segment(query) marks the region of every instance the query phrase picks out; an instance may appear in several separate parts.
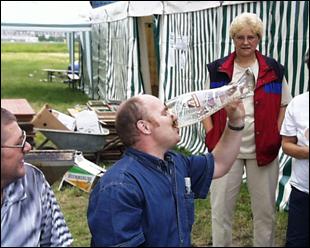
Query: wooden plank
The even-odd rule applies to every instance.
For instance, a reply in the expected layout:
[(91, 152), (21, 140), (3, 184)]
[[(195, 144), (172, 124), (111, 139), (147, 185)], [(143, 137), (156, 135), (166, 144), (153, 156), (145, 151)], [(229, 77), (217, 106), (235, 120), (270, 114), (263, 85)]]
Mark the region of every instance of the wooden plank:
[(1, 107), (6, 109), (16, 116), (18, 122), (24, 122), (31, 121), (33, 117), (35, 114), (35, 112), (31, 106), (26, 99), (1, 99)]
[(49, 82), (52, 82), (53, 76), (54, 78), (57, 74), (60, 77), (62, 77), (69, 73), (69, 71), (68, 70), (58, 69), (43, 69), (41, 70), (47, 72), (47, 78)]
[(55, 72), (66, 73), (70, 72), (68, 70), (60, 69), (42, 69), (43, 71), (50, 72)]

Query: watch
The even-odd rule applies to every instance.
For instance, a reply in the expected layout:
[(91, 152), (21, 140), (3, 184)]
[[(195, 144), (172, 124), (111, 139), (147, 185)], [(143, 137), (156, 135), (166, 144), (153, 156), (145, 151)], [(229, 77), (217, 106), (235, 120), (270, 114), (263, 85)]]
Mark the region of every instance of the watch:
[(228, 128), (235, 131), (242, 131), (244, 129), (245, 125), (244, 123), (242, 126), (237, 127), (233, 126), (228, 122)]

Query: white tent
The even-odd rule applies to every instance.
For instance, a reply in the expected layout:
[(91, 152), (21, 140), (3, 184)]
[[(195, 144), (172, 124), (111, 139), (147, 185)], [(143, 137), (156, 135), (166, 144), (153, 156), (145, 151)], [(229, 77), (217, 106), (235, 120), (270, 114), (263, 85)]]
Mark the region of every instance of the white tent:
[(78, 1), (74, 2), (64, 1), (21, 1), (17, 2), (5, 1), (1, 1), (1, 30), (32, 31), (59, 32), (63, 32), (67, 33), (70, 56), (70, 64), (73, 71), (74, 65), (74, 48), (75, 32), (81, 32), (81, 42), (84, 51), (83, 54), (86, 58), (86, 63), (90, 84), (92, 86), (91, 67), (91, 58), (90, 39), (91, 23), (89, 18), (89, 14), (92, 9), (88, 1)]
[(66, 32), (88, 31), (91, 29), (91, 25), (88, 14), (91, 9), (91, 7), (88, 1), (73, 2), (61, 1), (21, 1), (17, 2), (13, 1), (1, 1), (1, 29), (41, 31)]

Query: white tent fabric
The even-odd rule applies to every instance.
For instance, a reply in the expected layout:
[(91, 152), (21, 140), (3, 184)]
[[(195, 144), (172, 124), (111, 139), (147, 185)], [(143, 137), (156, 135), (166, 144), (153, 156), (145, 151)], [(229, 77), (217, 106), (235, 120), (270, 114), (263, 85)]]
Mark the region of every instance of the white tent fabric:
[(137, 18), (130, 17), (119, 21), (107, 23), (108, 22), (93, 24), (92, 41), (92, 53), (93, 75), (93, 87), (95, 99), (98, 97), (107, 101), (112, 100), (122, 101), (132, 96), (140, 94), (144, 92), (142, 78), (139, 72), (140, 65), (137, 26)]
[(21, 1), (17, 2), (13, 1), (1, 1), (1, 29), (12, 30), (48, 31), (58, 32), (83, 31), (90, 31), (91, 27), (91, 23), (88, 16), (91, 9), (91, 7), (88, 1), (75, 2), (57, 1)]
[(165, 14), (182, 13), (196, 11), (220, 6), (221, 2), (219, 1), (161, 1), (119, 1), (111, 4), (94, 9), (91, 11), (92, 23), (103, 22), (109, 22), (118, 21), (128, 17), (132, 17), (149, 16), (155, 14)]
[(185, 13), (208, 9), (218, 7), (222, 5), (229, 5), (243, 3), (256, 2), (254, 1), (119, 1), (112, 4), (106, 5), (92, 10), (91, 13), (92, 23), (105, 22), (109, 22), (118, 21), (128, 17), (135, 17), (148, 16), (156, 14), (163, 15), (168, 14)]

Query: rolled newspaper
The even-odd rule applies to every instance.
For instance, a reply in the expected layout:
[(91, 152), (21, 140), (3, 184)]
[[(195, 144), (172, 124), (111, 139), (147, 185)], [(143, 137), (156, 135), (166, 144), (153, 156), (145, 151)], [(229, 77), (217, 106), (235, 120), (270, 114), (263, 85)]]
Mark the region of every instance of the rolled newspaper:
[(254, 93), (255, 79), (254, 75), (250, 68), (247, 68), (245, 72), (237, 82), (231, 82), (227, 85), (218, 88), (198, 91), (187, 93), (176, 97), (166, 102), (167, 108), (179, 118), (177, 122), (179, 128), (197, 123), (221, 109), (226, 105), (238, 99), (242, 99), (249, 96), (253, 96)]

